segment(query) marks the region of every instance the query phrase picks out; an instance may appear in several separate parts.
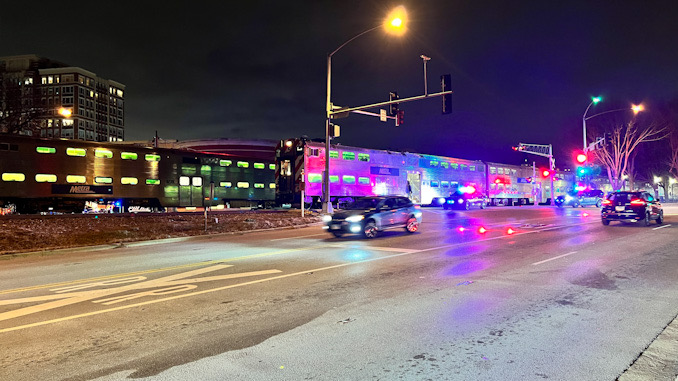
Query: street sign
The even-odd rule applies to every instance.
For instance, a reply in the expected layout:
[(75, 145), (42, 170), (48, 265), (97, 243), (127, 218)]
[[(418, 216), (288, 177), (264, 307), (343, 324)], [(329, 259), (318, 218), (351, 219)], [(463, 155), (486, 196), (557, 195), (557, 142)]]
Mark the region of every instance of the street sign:
[(385, 122), (387, 121), (387, 113), (385, 109), (380, 109), (380, 121)]

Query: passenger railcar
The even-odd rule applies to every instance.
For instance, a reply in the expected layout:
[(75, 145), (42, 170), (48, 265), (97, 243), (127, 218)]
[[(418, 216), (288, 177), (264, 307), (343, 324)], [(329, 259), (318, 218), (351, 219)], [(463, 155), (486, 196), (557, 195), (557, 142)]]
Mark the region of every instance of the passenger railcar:
[(237, 206), (271, 205), (275, 197), (275, 160), (252, 159), (225, 154), (211, 154), (194, 151), (158, 148), (128, 144), (91, 142), (61, 139), (57, 140), (7, 135), (0, 135), (0, 206), (13, 204), (18, 212), (73, 211), (81, 212), (86, 201), (116, 205), (118, 210), (125, 211), (137, 209), (154, 210), (226, 205)]

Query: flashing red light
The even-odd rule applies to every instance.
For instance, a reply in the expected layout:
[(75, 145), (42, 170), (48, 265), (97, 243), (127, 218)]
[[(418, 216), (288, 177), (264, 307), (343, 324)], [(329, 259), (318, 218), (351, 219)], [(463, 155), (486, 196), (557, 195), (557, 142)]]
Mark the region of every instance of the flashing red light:
[(512, 234), (516, 233), (516, 231), (509, 227), (506, 231), (506, 232), (508, 235), (512, 235)]
[(606, 199), (602, 201), (602, 205), (610, 205), (612, 204), (611, 200), (607, 199)]
[(584, 217), (588, 217), (589, 215), (589, 214), (585, 212), (581, 215)]
[(460, 232), (464, 232), (466, 229), (463, 227), (459, 227), (457, 230)]
[(576, 157), (576, 161), (581, 164), (585, 163), (587, 160), (587, 155), (583, 153), (579, 153)]
[(485, 228), (481, 226), (478, 230), (478, 233), (483, 234), (487, 232), (487, 228), (486, 230)]
[(640, 199), (634, 199), (629, 203), (632, 205), (646, 205), (646, 202), (644, 200)]
[(545, 177), (549, 177), (551, 174), (552, 173), (548, 170), (542, 170), (542, 176)]
[(496, 184), (500, 184), (501, 183), (501, 179), (498, 178), (494, 180), (495, 185)]

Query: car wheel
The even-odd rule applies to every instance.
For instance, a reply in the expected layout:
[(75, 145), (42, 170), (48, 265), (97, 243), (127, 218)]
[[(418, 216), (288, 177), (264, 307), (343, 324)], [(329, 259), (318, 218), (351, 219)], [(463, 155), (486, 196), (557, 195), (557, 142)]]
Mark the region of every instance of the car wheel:
[(486, 204), (487, 203), (483, 202), (480, 204), (480, 208), (482, 209), (485, 209), (486, 208)]
[(649, 226), (650, 224), (650, 216), (649, 212), (645, 214), (645, 217), (643, 221), (644, 226)]
[(610, 221), (606, 219), (602, 219), (601, 221), (603, 225), (608, 226), (610, 223)]
[(663, 211), (660, 211), (656, 220), (656, 222), (658, 225), (663, 223)]
[(335, 237), (340, 238), (343, 236), (343, 232), (335, 231), (332, 232), (332, 233)]
[(598, 200), (595, 205), (596, 205), (597, 208), (600, 208), (602, 205), (602, 200)]
[(419, 223), (416, 218), (412, 217), (410, 217), (407, 222), (405, 229), (408, 233), (415, 233), (418, 229)]
[(377, 236), (378, 231), (376, 225), (373, 221), (368, 221), (364, 226), (363, 231), (363, 235), (367, 238), (373, 238)]

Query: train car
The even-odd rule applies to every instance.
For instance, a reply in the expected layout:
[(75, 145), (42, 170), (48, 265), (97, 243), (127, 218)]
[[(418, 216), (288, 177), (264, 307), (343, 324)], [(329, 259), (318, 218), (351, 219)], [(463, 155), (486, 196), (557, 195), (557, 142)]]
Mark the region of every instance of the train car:
[(12, 207), (19, 213), (52, 212), (82, 212), (86, 203), (100, 205), (114, 206), (113, 210), (120, 211), (145, 210), (149, 211), (210, 206), (271, 206), (275, 197), (275, 164), (272, 156), (269, 160), (247, 158), (226, 154), (210, 154), (188, 150), (168, 149), (117, 143), (103, 143), (61, 139), (42, 139), (22, 136), (0, 135), (0, 206), (6, 210)]
[[(425, 205), (442, 205), (444, 198), (461, 187), (473, 186), (476, 190), (485, 191), (485, 166), (483, 162), (432, 155), (369, 149), (331, 144), (329, 156), (330, 162), (330, 188), (331, 200), (334, 204), (357, 196), (380, 195), (400, 195), (409, 197), (413, 202)], [(276, 176), (276, 204), (281, 205), (288, 204), (296, 207), (300, 205), (302, 189), (304, 190), (304, 203), (317, 206), (323, 194), (323, 174), (325, 170), (325, 146), (323, 142), (317, 142), (304, 139), (288, 139), (280, 142), (276, 150), (277, 171)]]
[(534, 203), (535, 195), (539, 194), (535, 189), (535, 185), (542, 186), (533, 175), (533, 170), (532, 166), (521, 166), (489, 162), (485, 162), (486, 168), (486, 187), (490, 205), (525, 205)]

